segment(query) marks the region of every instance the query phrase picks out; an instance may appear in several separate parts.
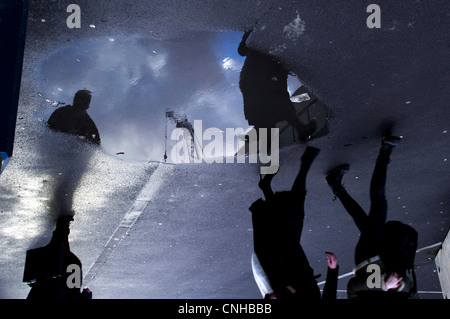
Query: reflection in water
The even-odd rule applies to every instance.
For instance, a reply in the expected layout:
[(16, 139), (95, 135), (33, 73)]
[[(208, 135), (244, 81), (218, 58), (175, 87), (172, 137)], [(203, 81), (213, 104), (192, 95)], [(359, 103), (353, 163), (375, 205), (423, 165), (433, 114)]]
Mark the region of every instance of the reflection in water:
[(321, 137), (326, 135), (330, 133), (329, 128), (329, 124), (328, 122), (332, 116), (332, 112), (310, 91), (305, 87), (301, 86), (291, 95), (291, 100), (296, 111), (296, 116), (304, 123), (309, 123), (314, 122), (315, 124), (316, 130), (312, 132), (310, 130), (311, 135), (307, 139), (312, 139)]
[(322, 297), (313, 270), (300, 243), (305, 213), (304, 206), (306, 195), (306, 178), (309, 170), (314, 160), (319, 153), (317, 148), (307, 147), (301, 158), (300, 168), (290, 191), (273, 192), (270, 184), (275, 174), (267, 174), (261, 180), (258, 185), (264, 193), (265, 200), (260, 198), (251, 205), (252, 220), (254, 235), (254, 255), (252, 259), (252, 264), (255, 277), (262, 294), (265, 298), (288, 299), (295, 299), (305, 301), (332, 300), (336, 299), (338, 272), (337, 262), (335, 256), (329, 252), (327, 257), (328, 267), (327, 279)]
[[(414, 262), (417, 246), (417, 231), (410, 226), (397, 221), (387, 221), (387, 206), (385, 189), (387, 170), (392, 150), (398, 143), (400, 139), (388, 134), (382, 141), (371, 180), (370, 189), (371, 208), (368, 215), (348, 193), (342, 184), (342, 179), (349, 169), (349, 164), (343, 164), (336, 167), (327, 175), (326, 180), (335, 196), (341, 201), (344, 207), (353, 219), (361, 234), (355, 249), (355, 277), (348, 282), (347, 292), (349, 299), (400, 298), (406, 298), (415, 297), (417, 290), (414, 269)], [(373, 266), (377, 267), (380, 274), (386, 274), (378, 284), (370, 286), (365, 283), (372, 279)], [(407, 275), (407, 271), (411, 272), (411, 279)]]
[[(248, 123), (244, 112), (243, 97), (239, 87), (240, 73), (246, 59), (237, 52), (243, 33), (237, 32), (187, 34), (184, 38), (165, 40), (157, 40), (139, 37), (123, 38), (99, 38), (82, 41), (75, 46), (58, 51), (42, 63), (41, 73), (47, 86), (42, 90), (49, 101), (70, 101), (73, 93), (81, 86), (93, 91), (92, 106), (89, 111), (102, 135), (102, 148), (111, 155), (120, 154), (122, 159), (145, 161), (151, 160), (162, 161), (166, 152), (170, 159), (170, 150), (177, 142), (170, 140), (170, 134), (177, 124), (165, 115), (168, 110), (184, 115), (191, 125), (196, 120), (202, 120), (203, 128), (218, 128), (221, 132), (228, 128), (241, 128), (245, 130), (253, 123), (251, 118)], [(289, 91), (294, 92), (299, 86), (299, 81), (290, 75), (287, 80)], [(284, 86), (285, 101), (289, 100), (289, 94)], [(286, 73), (279, 79), (286, 85)], [(259, 105), (259, 113), (264, 111), (263, 105)], [(255, 87), (263, 95), (262, 87)], [(292, 134), (288, 134), (288, 139), (292, 140)], [(235, 151), (224, 155), (234, 155)], [(301, 116), (297, 108), (297, 117)], [(48, 114), (40, 114), (45, 118)]]
[[(164, 41), (138, 37), (117, 39), (100, 38), (82, 42), (76, 46), (57, 52), (43, 63), (41, 71), (46, 80), (47, 86), (45, 92), (49, 99), (56, 101), (67, 101), (78, 86), (86, 87), (93, 92), (90, 113), (102, 135), (102, 148), (111, 154), (123, 153), (121, 158), (133, 160), (163, 160), (166, 147), (170, 149), (176, 142), (170, 140), (170, 132), (174, 129), (176, 124), (165, 117), (168, 110), (184, 114), (191, 123), (195, 120), (203, 120), (203, 127), (216, 127), (223, 130), (227, 127), (249, 127), (243, 115), (242, 98), (237, 84), (243, 60), (236, 52), (236, 47), (242, 34), (232, 33), (201, 33), (190, 35), (185, 38)], [(166, 125), (169, 133), (169, 138), (166, 145), (165, 137)]]
[[(51, 180), (53, 184), (50, 202), (48, 207), (50, 212), (49, 219), (58, 221), (50, 243), (44, 247), (28, 250), (27, 253), (23, 281), (28, 283), (32, 287), (27, 299), (91, 299), (92, 295), (88, 288), (80, 291), (82, 276), (82, 265), (79, 259), (70, 250), (68, 239), (70, 231), (69, 227), (75, 213), (73, 209), (73, 202), (76, 191), (86, 170), (93, 152), (100, 143), (100, 135), (94, 122), (87, 113), (91, 99), (91, 92), (87, 90), (78, 90), (73, 99), (73, 104), (59, 108), (52, 113), (47, 122), (49, 128), (56, 132), (46, 131), (47, 136), (38, 149), (42, 152), (39, 157), (51, 168), (53, 175)], [(61, 134), (61, 132), (70, 134)]]
[(245, 116), (249, 123), (256, 128), (279, 128), (282, 141), (279, 143), (286, 146), (286, 137), (291, 144), (294, 140), (306, 141), (328, 134), (327, 126), (330, 115), (327, 109), (312, 93), (302, 86), (290, 96), (288, 81), (289, 72), (280, 60), (271, 55), (249, 48), (246, 43), (251, 31), (245, 33), (238, 48), (239, 55), (246, 57), (240, 76), (239, 85), (243, 95)]
[[(53, 112), (47, 122), (50, 129), (59, 132), (68, 133), (77, 137), (76, 139), (68, 138), (65, 136), (52, 136), (51, 141), (54, 151), (58, 152), (57, 157), (51, 156), (50, 158), (48, 153), (44, 153), (47, 163), (51, 165), (53, 169), (57, 171), (58, 175), (55, 175), (52, 196), (49, 204), (51, 212), (55, 215), (55, 218), (68, 214), (73, 215), (73, 200), (75, 193), (89, 162), (95, 147), (101, 143), (99, 132), (96, 125), (87, 112), (91, 99), (91, 92), (87, 90), (80, 90), (76, 92), (73, 100), (73, 104), (59, 108)], [(62, 140), (64, 147), (58, 147), (57, 141)], [(47, 147), (42, 146), (41, 150), (47, 151)]]
[(29, 284), (31, 288), (27, 298), (32, 300), (41, 299), (92, 299), (92, 293), (86, 288), (80, 291), (82, 283), (82, 264), (78, 257), (70, 251), (68, 238), (70, 231), (70, 223), (73, 219), (72, 216), (64, 216), (59, 218), (51, 240), (49, 244), (41, 248), (31, 249), (27, 251), (23, 280)]
[(72, 105), (65, 106), (57, 109), (50, 117), (48, 121), (48, 126), (54, 131), (70, 133), (78, 136), (96, 144), (100, 144), (100, 136), (97, 127), (87, 112), (91, 99), (91, 92), (87, 90), (79, 90), (75, 95)]
[(289, 72), (278, 59), (272, 56), (252, 49), (247, 46), (246, 42), (250, 32), (244, 34), (238, 49), (239, 54), (246, 57), (246, 59), (240, 75), (240, 87), (243, 96), (245, 116), (249, 123), (257, 129), (262, 128), (274, 128), (278, 122), (287, 121), (297, 130), (298, 138), (303, 141), (307, 141), (316, 129), (315, 121), (311, 121), (305, 126), (297, 117), (289, 95), (287, 81)]

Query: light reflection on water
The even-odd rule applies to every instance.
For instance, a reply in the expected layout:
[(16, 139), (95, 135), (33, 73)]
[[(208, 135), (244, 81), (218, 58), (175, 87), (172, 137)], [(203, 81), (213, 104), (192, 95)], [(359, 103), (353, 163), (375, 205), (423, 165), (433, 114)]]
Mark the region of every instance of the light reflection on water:
[[(170, 135), (176, 124), (165, 117), (167, 109), (183, 115), (193, 124), (194, 120), (202, 120), (203, 128), (215, 127), (221, 130), (228, 128), (240, 128), (247, 129), (249, 125), (244, 116), (242, 95), (239, 88), (239, 76), (244, 60), (237, 52), (237, 48), (242, 38), (242, 32), (222, 32), (220, 33), (200, 33), (192, 34), (180, 39), (158, 40), (140, 37), (120, 38), (99, 38), (86, 40), (76, 46), (58, 51), (43, 62), (41, 72), (46, 84), (46, 94), (48, 99), (71, 104), (75, 93), (84, 87), (92, 92), (91, 106), (88, 111), (98, 128), (102, 142), (102, 149), (111, 154), (119, 154), (123, 159), (142, 161), (163, 161), (166, 149), (170, 160), (170, 150), (176, 142), (170, 140)], [(56, 108), (49, 106), (44, 117), (48, 118)], [(166, 129), (169, 135), (165, 139)]]

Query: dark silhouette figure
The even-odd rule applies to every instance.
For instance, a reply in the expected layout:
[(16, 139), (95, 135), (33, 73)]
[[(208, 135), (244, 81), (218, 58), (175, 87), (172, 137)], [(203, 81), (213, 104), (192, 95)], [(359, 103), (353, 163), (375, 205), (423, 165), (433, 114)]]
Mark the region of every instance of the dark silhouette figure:
[(307, 141), (314, 132), (316, 128), (315, 122), (310, 122), (313, 124), (304, 125), (297, 117), (287, 89), (287, 80), (289, 72), (278, 59), (269, 54), (263, 53), (247, 47), (246, 41), (252, 31), (245, 33), (239, 46), (238, 51), (239, 54), (246, 57), (240, 76), (240, 89), (243, 95), (244, 109), (244, 113), (249, 125), (253, 125), (258, 132), (260, 128), (267, 128), (269, 133), (271, 128), (275, 128), (277, 123), (281, 121), (288, 121), (297, 130), (298, 138), (302, 141)]
[(51, 240), (49, 244), (40, 248), (28, 250), (26, 259), (23, 282), (28, 282), (31, 288), (27, 298), (32, 300), (41, 299), (92, 299), (92, 293), (86, 288), (80, 291), (80, 287), (73, 287), (67, 283), (73, 281), (69, 277), (76, 273), (75, 270), (73, 272), (68, 272), (68, 265), (75, 265), (80, 271), (79, 283), (82, 284), (82, 264), (78, 257), (70, 251), (68, 236), (70, 232), (70, 223), (74, 218), (71, 216), (64, 216), (59, 218)]
[(338, 268), (334, 255), (329, 253), (329, 259), (334, 258), (334, 263), (330, 262), (328, 270), (326, 283), (322, 298), (315, 276), (303, 249), (300, 243), (304, 217), (304, 205), (306, 194), (306, 176), (313, 161), (319, 152), (319, 148), (307, 147), (301, 158), (301, 167), (290, 191), (273, 192), (270, 185), (273, 175), (265, 175), (258, 184), (265, 196), (265, 200), (260, 198), (251, 205), (252, 218), (254, 234), (254, 251), (264, 272), (270, 283), (273, 293), (264, 298), (291, 299), (297, 299), (307, 301), (315, 301), (336, 299), (337, 280)]
[[(100, 144), (100, 136), (97, 127), (87, 112), (91, 99), (91, 92), (87, 90), (80, 90), (74, 95), (73, 104), (59, 108), (53, 112), (48, 121), (49, 128), (58, 132), (63, 132), (75, 135), (81, 138), (81, 142), (79, 139), (66, 141), (63, 148), (57, 148), (57, 143), (54, 150), (58, 150), (57, 160), (50, 158), (47, 160), (52, 163), (52, 166), (59, 175), (54, 178), (55, 185), (50, 204), (51, 211), (59, 216), (61, 212), (72, 211), (73, 198), (74, 194), (89, 163), (93, 151), (96, 146)], [(60, 159), (67, 159), (62, 161)]]
[[(387, 170), (393, 148), (398, 145), (400, 138), (388, 135), (382, 141), (380, 150), (373, 173), (370, 186), (370, 194), (371, 206), (368, 216), (361, 207), (348, 193), (342, 184), (342, 179), (349, 169), (349, 164), (343, 164), (336, 167), (327, 175), (326, 179), (334, 194), (341, 202), (354, 221), (360, 232), (360, 238), (355, 249), (355, 277), (349, 281), (347, 289), (349, 299), (376, 298), (407, 298), (414, 294), (415, 286), (415, 277), (413, 272), (413, 281), (405, 275), (408, 268), (413, 269), (414, 258), (417, 242), (417, 233), (413, 228), (398, 221), (390, 221), (386, 223), (387, 215), (387, 203), (385, 193)], [(368, 270), (368, 266), (374, 264), (378, 266), (383, 274), (379, 287), (368, 286), (367, 280), (373, 271)]]
[(85, 138), (86, 140), (96, 144), (100, 144), (100, 136), (96, 125), (87, 112), (90, 105), (91, 97), (91, 92), (87, 90), (80, 90), (74, 95), (73, 105), (70, 105), (59, 108), (53, 112), (47, 123), (52, 130), (59, 132), (63, 132), (79, 136)]

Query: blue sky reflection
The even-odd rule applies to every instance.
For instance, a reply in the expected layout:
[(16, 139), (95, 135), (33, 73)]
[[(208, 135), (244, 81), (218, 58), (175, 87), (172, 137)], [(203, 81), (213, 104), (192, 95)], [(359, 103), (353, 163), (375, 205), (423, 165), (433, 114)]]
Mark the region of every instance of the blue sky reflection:
[[(161, 40), (139, 37), (115, 38), (111, 37), (90, 39), (82, 42), (75, 46), (58, 51), (42, 63), (41, 74), (46, 84), (44, 93), (49, 100), (71, 104), (76, 91), (85, 88), (92, 92), (91, 106), (88, 111), (98, 128), (101, 136), (103, 149), (110, 154), (123, 153), (121, 157), (126, 160), (149, 161), (162, 161), (166, 146), (169, 157), (171, 148), (176, 142), (170, 140), (170, 134), (176, 125), (165, 118), (165, 113), (167, 109), (186, 115), (189, 121), (203, 120), (203, 128), (216, 127), (223, 131), (227, 128), (249, 128), (248, 124), (244, 117), (242, 95), (239, 89), (239, 76), (244, 60), (236, 51), (242, 37), (242, 32), (192, 33), (180, 39)], [(49, 105), (45, 113), (46, 120), (55, 109)], [(165, 141), (165, 124), (168, 129), (167, 145)]]

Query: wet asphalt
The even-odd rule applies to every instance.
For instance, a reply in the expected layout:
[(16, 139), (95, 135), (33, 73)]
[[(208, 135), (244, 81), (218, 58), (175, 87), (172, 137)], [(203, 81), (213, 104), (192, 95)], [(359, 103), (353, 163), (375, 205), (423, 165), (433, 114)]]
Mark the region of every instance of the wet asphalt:
[[(378, 1), (382, 11), (382, 29), (370, 29), (365, 25), (367, 5), (338, 2), (214, 1), (142, 1), (131, 4), (120, 1), (78, 2), (82, 10), (82, 29), (67, 29), (66, 22), (68, 1), (32, 1), (30, 7), (19, 108), (13, 157), (0, 178), (0, 248), (0, 298), (26, 298), (29, 288), (22, 280), (26, 249), (44, 246), (50, 239), (57, 212), (52, 210), (55, 191), (61, 182), (68, 186), (60, 202), (72, 206), (75, 216), (70, 235), (71, 250), (82, 260), (85, 281), (96, 298), (261, 298), (251, 273), (252, 227), (248, 206), (262, 195), (258, 188), (259, 168), (258, 164), (191, 164), (175, 165), (137, 160), (126, 160), (103, 148), (93, 147), (72, 136), (51, 132), (45, 127), (46, 115), (54, 109), (39, 93), (50, 95), (53, 89), (42, 72), (44, 62), (55, 53), (103, 38), (113, 38), (137, 35), (160, 41), (173, 41), (191, 32), (244, 31), (254, 29), (248, 44), (256, 49), (276, 54), (333, 113), (329, 121), (330, 133), (307, 143), (322, 149), (308, 176), (305, 224), (301, 242), (314, 269), (324, 277), (326, 268), (325, 251), (334, 251), (340, 264), (339, 298), (346, 298), (345, 289), (353, 267), (353, 250), (359, 235), (355, 226), (338, 202), (334, 202), (324, 178), (326, 171), (335, 165), (345, 162), (352, 166), (344, 181), (347, 189), (364, 208), (369, 208), (368, 187), (383, 128), (388, 123), (394, 123), (393, 134), (404, 136), (391, 158), (387, 182), (388, 218), (406, 222), (418, 230), (420, 251), (416, 257), (419, 297), (426, 299), (443, 298), (433, 258), (449, 229), (449, 118), (448, 11), (443, 0), (430, 3), (407, 1), (400, 4)], [(274, 179), (274, 189), (286, 189), (290, 187), (306, 144), (298, 143), (283, 149), (280, 154), (280, 171)], [(85, 84), (81, 77), (77, 89)]]

